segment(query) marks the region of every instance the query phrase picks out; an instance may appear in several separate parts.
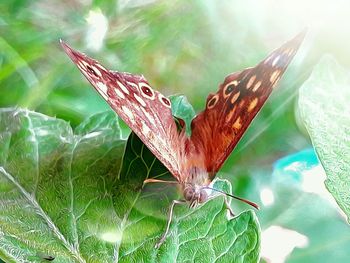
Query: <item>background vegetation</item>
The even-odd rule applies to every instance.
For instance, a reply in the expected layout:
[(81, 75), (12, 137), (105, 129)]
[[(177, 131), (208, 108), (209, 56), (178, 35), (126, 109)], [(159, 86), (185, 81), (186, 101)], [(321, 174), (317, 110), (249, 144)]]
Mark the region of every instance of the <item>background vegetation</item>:
[[(270, 52), (305, 28), (310, 30), (300, 51), (282, 80), (280, 86), (251, 126), (239, 145), (226, 163), (218, 177), (230, 180), (236, 194), (252, 199), (261, 204), (262, 208), (257, 214), (263, 231), (268, 230), (266, 237), (273, 237), (272, 241), (262, 238), (263, 256), (279, 262), (288, 254), (287, 262), (347, 262), (350, 258), (346, 250), (350, 244), (350, 231), (344, 218), (323, 188), (323, 171), (319, 166), (306, 131), (300, 119), (296, 101), (299, 87), (309, 76), (314, 66), (325, 53), (329, 53), (345, 67), (350, 67), (350, 56), (348, 49), (350, 35), (347, 28), (350, 8), (346, 1), (275, 1), (271, 0), (259, 1), (126, 1), (35, 1), (14, 0), (0, 3), (0, 107), (22, 107), (66, 120), (75, 128), (88, 116), (109, 109), (108, 105), (93, 90), (60, 48), (58, 39), (62, 38), (74, 47), (94, 57), (107, 67), (116, 70), (144, 74), (153, 87), (168, 95), (177, 93), (185, 94), (197, 111), (202, 110), (207, 94), (214, 91), (227, 74), (256, 64)], [(268, 246), (279, 243), (288, 243), (287, 239), (294, 240), (283, 255), (272, 255)], [(238, 211), (247, 208), (235, 202), (233, 206)], [(304, 183), (309, 178), (313, 188)], [(315, 174), (321, 177), (307, 177)]]

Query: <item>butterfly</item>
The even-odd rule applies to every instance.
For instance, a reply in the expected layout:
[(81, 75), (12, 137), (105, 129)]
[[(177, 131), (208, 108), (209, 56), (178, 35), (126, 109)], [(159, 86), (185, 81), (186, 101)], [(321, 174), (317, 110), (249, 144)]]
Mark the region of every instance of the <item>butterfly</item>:
[[(172, 116), (171, 101), (161, 93), (153, 89), (144, 76), (122, 72), (108, 70), (97, 61), (80, 52), (73, 49), (61, 40), (62, 47), (74, 63), (97, 91), (108, 103), (111, 107), (124, 121), (171, 173), (180, 187), (184, 200), (174, 200), (170, 208), (169, 217), (167, 228), (156, 246), (159, 247), (164, 241), (168, 232), (174, 207), (177, 204), (186, 202), (192, 208), (208, 200), (207, 189), (217, 173), (236, 145), (277, 84), (302, 42), (306, 32), (302, 32), (273, 52), (257, 65), (229, 75), (224, 80), (215, 94), (211, 94), (207, 97), (205, 109), (194, 118), (191, 123), (191, 136), (187, 135), (184, 121), (178, 121)], [(257, 208), (256, 204), (242, 198), (227, 194), (232, 197), (243, 201)], [(149, 179), (146, 182), (161, 182), (161, 180)]]

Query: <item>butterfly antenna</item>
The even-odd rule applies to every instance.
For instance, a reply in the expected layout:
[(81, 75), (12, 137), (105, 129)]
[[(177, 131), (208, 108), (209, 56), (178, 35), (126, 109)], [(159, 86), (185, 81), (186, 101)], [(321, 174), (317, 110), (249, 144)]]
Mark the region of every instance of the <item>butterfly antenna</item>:
[(204, 188), (213, 190), (220, 193), (230, 197), (241, 201), (253, 207), (258, 210), (259, 210), (259, 206), (255, 203), (246, 199), (230, 194), (225, 192), (218, 189), (216, 189), (209, 187), (204, 187)]
[(170, 181), (155, 179), (152, 178), (144, 180), (143, 185), (147, 184), (148, 183), (160, 183), (175, 184), (179, 184), (179, 182), (175, 181)]

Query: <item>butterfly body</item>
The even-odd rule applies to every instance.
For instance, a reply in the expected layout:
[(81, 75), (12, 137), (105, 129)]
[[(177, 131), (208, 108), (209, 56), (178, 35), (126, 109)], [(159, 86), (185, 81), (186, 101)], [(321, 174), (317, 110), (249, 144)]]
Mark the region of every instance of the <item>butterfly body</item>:
[[(98, 92), (136, 134), (150, 150), (168, 169), (177, 181), (183, 194), (184, 200), (192, 207), (208, 200), (208, 195), (206, 191), (217, 173), (271, 93), (294, 56), (302, 41), (305, 33), (303, 32), (274, 51), (265, 59), (254, 67), (228, 75), (220, 85), (217, 92), (208, 96), (205, 109), (194, 118), (191, 123), (191, 135), (187, 136), (182, 120), (180, 131), (172, 115), (170, 100), (159, 92), (152, 89), (147, 80), (141, 75), (106, 70), (100, 63), (84, 54), (74, 50), (61, 40), (61, 44), (65, 51), (83, 74)], [(246, 200), (230, 195), (230, 196), (244, 201), (256, 207), (256, 205)], [(171, 215), (174, 203), (171, 207)]]

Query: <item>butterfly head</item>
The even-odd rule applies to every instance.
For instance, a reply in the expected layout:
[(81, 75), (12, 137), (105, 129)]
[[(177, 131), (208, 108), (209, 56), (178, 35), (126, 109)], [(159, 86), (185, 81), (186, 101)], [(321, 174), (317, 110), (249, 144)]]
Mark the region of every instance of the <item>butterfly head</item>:
[(189, 185), (185, 185), (183, 192), (184, 197), (187, 202), (189, 202), (190, 206), (190, 208), (195, 208), (198, 204), (206, 202), (208, 198), (208, 195), (205, 189), (204, 189), (200, 186), (199, 186), (188, 184)]
[(106, 77), (110, 74), (108, 70), (107, 70), (95, 60), (89, 57), (82, 53), (75, 50), (65, 43), (64, 41), (60, 40), (61, 45), (66, 53), (83, 74), (89, 81), (89, 82), (95, 86), (98, 83), (105, 83), (108, 78)]

